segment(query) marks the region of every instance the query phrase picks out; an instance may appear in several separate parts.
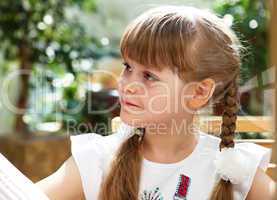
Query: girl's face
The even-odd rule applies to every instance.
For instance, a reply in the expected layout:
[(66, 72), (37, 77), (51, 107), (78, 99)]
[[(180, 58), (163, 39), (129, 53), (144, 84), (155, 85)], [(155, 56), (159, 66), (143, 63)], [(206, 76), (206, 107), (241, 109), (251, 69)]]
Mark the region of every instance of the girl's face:
[(187, 91), (189, 91), (182, 80), (169, 68), (165, 68), (161, 71), (147, 67), (129, 59), (124, 62), (125, 67), (121, 72), (118, 83), (118, 89), (121, 107), (120, 116), (123, 121), (131, 126), (144, 127), (152, 124), (154, 126), (160, 123), (160, 126), (167, 125), (169, 121), (176, 120), (185, 119), (185, 117), (188, 113), (186, 107), (186, 97), (189, 96)]

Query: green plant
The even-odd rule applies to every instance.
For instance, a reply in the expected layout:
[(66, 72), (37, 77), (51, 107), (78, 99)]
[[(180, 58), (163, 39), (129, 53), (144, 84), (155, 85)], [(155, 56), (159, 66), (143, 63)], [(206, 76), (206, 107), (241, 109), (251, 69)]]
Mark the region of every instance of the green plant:
[[(0, 0), (0, 42), (1, 40), (0, 50), (4, 55), (5, 62), (17, 60), (19, 64), (19, 70), (25, 73), (20, 73), (19, 77), (20, 85), (19, 95), (16, 105), (17, 109), (25, 110), (28, 106), (30, 92), (29, 89), (34, 87), (35, 81), (30, 82), (31, 74), (33, 74), (35, 68), (41, 68), (44, 74), (48, 74), (42, 78), (51, 85), (53, 80), (67, 72), (77, 76), (77, 72), (73, 65), (74, 62), (85, 58), (96, 59), (103, 55), (101, 50), (102, 46), (100, 42), (94, 37), (86, 33), (83, 25), (75, 18), (70, 18), (65, 14), (67, 9), (76, 6), (81, 10), (92, 12), (96, 12), (96, 0), (80, 0), (82, 1), (70, 0), (58, 1), (52, 0), (48, 1), (38, 0), (27, 0), (23, 1), (17, 0), (12, 1), (6, 0)], [(23, 120), (24, 112), (16, 114), (15, 132), (20, 134), (28, 131), (27, 127)], [(72, 96), (69, 96), (68, 99), (69, 101)]]
[(241, 84), (244, 84), (248, 80), (256, 75), (258, 82), (258, 87), (262, 88), (262, 78), (261, 73), (267, 69), (268, 65), (268, 36), (267, 38), (268, 24), (269, 12), (266, 6), (266, 1), (256, 0), (216, 0), (213, 7), (214, 11), (224, 18), (228, 24), (229, 23), (239, 36), (243, 42), (242, 43), (247, 49), (247, 53), (244, 55), (243, 62), (241, 69)]

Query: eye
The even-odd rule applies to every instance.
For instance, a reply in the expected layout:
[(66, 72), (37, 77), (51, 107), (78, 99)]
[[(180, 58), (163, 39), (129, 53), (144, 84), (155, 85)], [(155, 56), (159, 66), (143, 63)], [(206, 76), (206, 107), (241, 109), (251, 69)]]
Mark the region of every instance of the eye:
[(125, 68), (124, 70), (128, 72), (131, 72), (131, 68), (129, 64), (125, 62), (122, 64), (126, 67)]
[(144, 76), (147, 80), (152, 81), (156, 81), (157, 79), (149, 74), (146, 73)]
[[(158, 81), (158, 79), (149, 73), (145, 72), (143, 74), (143, 78), (144, 78), (148, 81)], [(132, 67), (126, 62), (121, 63), (125, 66), (124, 71), (126, 73), (131, 73), (132, 71)]]

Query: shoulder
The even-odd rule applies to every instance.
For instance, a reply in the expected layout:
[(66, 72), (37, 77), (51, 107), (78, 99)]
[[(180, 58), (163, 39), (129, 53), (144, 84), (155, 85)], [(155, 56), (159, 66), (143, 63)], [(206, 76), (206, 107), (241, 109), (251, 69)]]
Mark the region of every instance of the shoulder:
[[(71, 150), (72, 154), (74, 157), (79, 156), (85, 156), (83, 157), (91, 156), (101, 158), (99, 157), (103, 156), (105, 150), (107, 150), (116, 143), (116, 140), (118, 135), (115, 133), (105, 136), (95, 133), (85, 133), (87, 134), (83, 134), (70, 136), (71, 146)], [(90, 154), (93, 153), (93, 155)]]
[[(242, 142), (240, 143), (236, 143), (236, 147), (244, 156), (244, 162), (248, 169), (248, 173), (245, 180), (242, 184), (236, 185), (234, 185), (234, 193), (235, 199), (246, 199), (251, 190), (252, 187), (261, 180), (261, 176), (265, 177), (266, 176), (266, 171), (269, 165), (271, 157), (272, 152), (271, 149), (252, 143), (248, 142)], [(266, 198), (261, 198), (264, 199)]]
[(276, 189), (275, 182), (267, 175), (263, 169), (259, 168), (256, 171), (250, 190), (247, 195), (247, 200), (258, 200), (262, 199), (267, 200), (273, 199), (274, 193)]
[(205, 140), (205, 144), (214, 146), (218, 145), (221, 139), (217, 136), (203, 132), (204, 131), (199, 131), (200, 137), (202, 140)]
[[(247, 180), (241, 185), (239, 186), (235, 186), (235, 195), (237, 195), (239, 199), (270, 199), (265, 197), (267, 196), (265, 195), (269, 195), (268, 187), (271, 180), (267, 174), (266, 175), (266, 171), (269, 165), (271, 159), (272, 151), (270, 148), (268, 148), (252, 143), (247, 142), (243, 142), (241, 143), (237, 143), (236, 146), (245, 156), (245, 164), (249, 164), (249, 172)], [(263, 197), (257, 198), (258, 193), (259, 194), (264, 196)], [(257, 197), (253, 198), (253, 193)]]
[[(235, 147), (245, 158), (244, 162), (248, 169), (248, 173), (245, 180), (242, 184), (238, 185), (234, 185), (234, 199), (245, 199), (248, 195), (253, 196), (255, 193), (255, 197), (263, 188), (265, 193), (268, 188), (268, 186), (271, 179), (265, 173), (269, 165), (271, 158), (272, 150), (268, 148), (258, 145), (254, 143), (246, 142), (235, 143)], [(218, 136), (211, 135), (203, 132), (200, 132), (202, 143), (202, 150), (204, 155), (209, 154), (209, 158), (212, 160), (215, 155), (219, 152), (219, 144), (221, 140)], [(263, 184), (263, 186), (267, 185), (267, 188), (258, 186)], [(259, 199), (265, 199), (264, 197)], [(250, 200), (253, 198), (246, 199)]]
[(219, 151), (219, 144), (221, 140), (219, 137), (214, 135), (205, 133), (206, 132), (199, 131), (199, 136), (200, 148), (202, 149), (202, 153), (209, 154), (211, 155), (209, 156), (215, 155), (216, 152)]
[(264, 147), (260, 145), (255, 144), (255, 143), (246, 142), (242, 142), (240, 143), (236, 143), (236, 148), (237, 148), (248, 157), (255, 170), (257, 170), (258, 167), (265, 171), (267, 170), (271, 157), (272, 153), (272, 150), (269, 148)]
[[(239, 150), (247, 159), (251, 164), (253, 170), (256, 170), (259, 166), (262, 170), (266, 171), (267, 168), (269, 164), (271, 158), (272, 150), (269, 148), (267, 148), (257, 144), (249, 142), (236, 142), (235, 144), (235, 148)], [(203, 147), (208, 151), (215, 153), (219, 152), (219, 144), (221, 140), (218, 136), (208, 134), (200, 131), (200, 138), (202, 141), (202, 147)]]
[(100, 186), (101, 181), (103, 173), (103, 161), (104, 155), (103, 150), (105, 147), (104, 143), (107, 139), (106, 136), (102, 136), (95, 133), (88, 133), (85, 134), (70, 136), (71, 144), (71, 153), (74, 160), (76, 164), (81, 180), (82, 186), (86, 199), (96, 199), (97, 192)]
[(97, 199), (97, 195), (101, 182), (101, 181), (112, 158), (115, 154), (117, 149), (124, 140), (131, 136), (132, 129), (133, 128), (123, 123), (122, 123), (117, 130), (117, 131), (109, 135), (103, 136), (96, 133), (90, 133), (70, 136), (71, 144), (71, 152), (80, 174), (81, 179), (85, 195), (87, 199)]
[(77, 135), (74, 135), (70, 136), (71, 146), (71, 151), (74, 158), (78, 157), (83, 158), (87, 161), (89, 161), (88, 159), (93, 157), (94, 158), (101, 159), (111, 153), (114, 152), (121, 142), (129, 137), (130, 137), (133, 128), (128, 125), (124, 123), (121, 123), (121, 124), (117, 130), (117, 131), (105, 136), (95, 133), (89, 133)]

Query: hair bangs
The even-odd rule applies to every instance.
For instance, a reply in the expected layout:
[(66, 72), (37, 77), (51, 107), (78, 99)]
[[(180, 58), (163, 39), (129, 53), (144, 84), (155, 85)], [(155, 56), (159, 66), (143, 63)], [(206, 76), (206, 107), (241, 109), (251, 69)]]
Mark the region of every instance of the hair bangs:
[(166, 67), (168, 67), (172, 70), (182, 67), (184, 63), (185, 57), (184, 53), (186, 44), (179, 41), (184, 41), (184, 35), (180, 31), (180, 26), (182, 26), (182, 23), (180, 23), (180, 17), (170, 14), (172, 15), (166, 15), (162, 17), (158, 17), (154, 16), (147, 20), (135, 21), (128, 27), (123, 35), (120, 45), (121, 54), (124, 60), (130, 59), (145, 66), (159, 70), (161, 70)]

